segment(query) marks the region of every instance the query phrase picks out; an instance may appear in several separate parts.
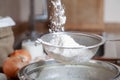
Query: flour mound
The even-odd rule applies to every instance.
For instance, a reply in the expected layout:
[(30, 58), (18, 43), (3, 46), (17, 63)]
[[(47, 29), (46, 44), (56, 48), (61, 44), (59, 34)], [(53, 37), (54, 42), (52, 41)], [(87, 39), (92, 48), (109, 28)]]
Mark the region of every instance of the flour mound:
[[(50, 41), (51, 44), (56, 46), (63, 47), (68, 47), (66, 48), (62, 48), (54, 47), (49, 49), (49, 51), (55, 54), (59, 54), (65, 57), (70, 58), (73, 60), (80, 61), (85, 61), (91, 59), (93, 55), (94, 55), (92, 51), (86, 48), (86, 46), (78, 44), (72, 37), (66, 34), (62, 35), (54, 35), (53, 39)], [(80, 48), (77, 48), (78, 47)]]

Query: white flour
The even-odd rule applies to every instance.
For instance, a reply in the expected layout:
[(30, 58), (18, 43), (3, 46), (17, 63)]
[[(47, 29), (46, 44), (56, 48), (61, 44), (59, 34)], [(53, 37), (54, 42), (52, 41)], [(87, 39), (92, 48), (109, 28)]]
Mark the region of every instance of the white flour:
[[(79, 43), (75, 42), (75, 40), (71, 37), (65, 34), (63, 35), (55, 35), (54, 37), (50, 42), (51, 44), (63, 47), (69, 47), (69, 50), (68, 48), (64, 49), (66, 48), (62, 49), (63, 48), (57, 48), (53, 47), (55, 48), (50, 48), (49, 51), (56, 54), (62, 54), (60, 55), (73, 59), (71, 60), (80, 61), (84, 61), (88, 60), (93, 57), (94, 53), (93, 55), (92, 51), (88, 50), (86, 47), (86, 46), (78, 44)], [(76, 49), (71, 48), (74, 47), (80, 47)]]
[(50, 26), (49, 24), (50, 27), (49, 32), (55, 32), (64, 31), (64, 25), (66, 22), (66, 18), (64, 8), (62, 4), (61, 5), (61, 0), (51, 0), (51, 4), (50, 9), (51, 7), (50, 21)]

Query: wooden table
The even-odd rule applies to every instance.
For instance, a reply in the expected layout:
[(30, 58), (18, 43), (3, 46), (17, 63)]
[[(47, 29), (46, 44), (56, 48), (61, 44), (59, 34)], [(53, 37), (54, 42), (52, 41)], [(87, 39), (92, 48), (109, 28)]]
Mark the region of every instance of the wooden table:
[(120, 58), (110, 58), (98, 57), (94, 57), (93, 60), (97, 60), (110, 62), (119, 66), (120, 66)]

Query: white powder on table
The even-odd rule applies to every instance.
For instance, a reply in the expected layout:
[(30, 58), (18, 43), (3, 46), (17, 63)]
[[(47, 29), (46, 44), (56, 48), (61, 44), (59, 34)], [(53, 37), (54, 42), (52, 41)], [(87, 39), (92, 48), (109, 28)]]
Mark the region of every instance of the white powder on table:
[[(61, 48), (57, 48), (53, 47), (55, 48), (50, 48), (49, 51), (53, 53), (62, 55), (62, 56), (70, 58), (74, 60), (81, 61), (85, 61), (91, 59), (93, 56), (94, 55), (92, 51), (87, 49), (86, 46), (78, 44), (72, 37), (66, 34), (62, 35), (55, 35), (54, 38), (49, 42), (52, 44), (58, 46), (65, 47), (69, 47), (69, 49), (67, 48), (65, 49)], [(74, 49), (72, 48), (73, 47), (80, 47), (76, 49)], [(70, 48), (71, 46), (71, 49)]]

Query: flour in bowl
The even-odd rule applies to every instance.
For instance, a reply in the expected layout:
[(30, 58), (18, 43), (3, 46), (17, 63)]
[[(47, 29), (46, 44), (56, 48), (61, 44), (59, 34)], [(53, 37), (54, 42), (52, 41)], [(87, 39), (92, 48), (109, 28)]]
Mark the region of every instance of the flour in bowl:
[[(53, 47), (49, 48), (49, 52), (51, 52), (55, 54), (58, 54), (71, 59), (75, 61), (85, 61), (91, 59), (93, 56), (94, 55), (92, 51), (86, 48), (86, 46), (78, 44), (72, 37), (66, 34), (62, 35), (54, 35), (53, 39), (50, 41), (51, 44), (57, 46), (61, 46), (59, 47)], [(61, 47), (63, 48), (60, 48)]]

